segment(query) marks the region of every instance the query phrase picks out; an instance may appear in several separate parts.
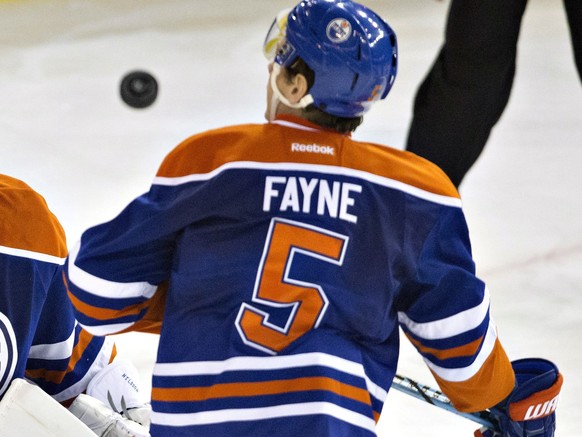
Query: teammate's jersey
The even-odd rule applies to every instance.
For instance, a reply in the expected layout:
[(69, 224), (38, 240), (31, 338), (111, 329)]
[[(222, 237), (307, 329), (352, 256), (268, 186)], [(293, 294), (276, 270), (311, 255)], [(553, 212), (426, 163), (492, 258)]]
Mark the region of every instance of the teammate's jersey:
[(166, 157), (148, 193), (136, 199), (114, 220), (87, 230), (65, 266), (78, 320), (94, 333), (105, 334), (134, 329), (154, 330), (163, 318), (152, 392), (152, 435), (372, 436), (397, 365), (400, 326), (421, 353), (444, 391), (460, 410), (479, 410), (503, 399), (513, 388), (514, 376), (489, 314), (489, 295), (483, 282), (476, 277), (466, 225), (457, 192), (439, 169), (414, 155), (378, 145), (356, 142), (348, 136), (322, 130), (299, 119), (283, 118), (264, 125), (244, 125), (210, 131), (187, 139)]
[(94, 337), (83, 329), (76, 321), (62, 279), (62, 269), (67, 253), (65, 234), (59, 222), (49, 210), (43, 198), (24, 183), (8, 176), (0, 175), (0, 398), (14, 378), (26, 378), (34, 382), (57, 400), (63, 402), (75, 397), (86, 389), (88, 383), (95, 373), (108, 364), (114, 353), (112, 341)]

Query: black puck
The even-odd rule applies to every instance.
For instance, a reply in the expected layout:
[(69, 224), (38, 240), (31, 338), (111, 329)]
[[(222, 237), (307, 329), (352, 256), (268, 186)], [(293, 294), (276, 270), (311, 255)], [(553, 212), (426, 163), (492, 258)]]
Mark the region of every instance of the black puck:
[(158, 84), (155, 78), (150, 74), (144, 71), (132, 71), (125, 75), (121, 81), (120, 90), (120, 96), (125, 103), (131, 107), (136, 108), (146, 108), (153, 104), (157, 97), (158, 91)]

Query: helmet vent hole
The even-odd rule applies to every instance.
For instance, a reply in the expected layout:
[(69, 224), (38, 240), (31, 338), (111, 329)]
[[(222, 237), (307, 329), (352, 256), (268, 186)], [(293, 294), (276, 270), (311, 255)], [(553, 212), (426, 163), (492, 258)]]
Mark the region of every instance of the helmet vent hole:
[(351, 90), (354, 90), (356, 86), (357, 82), (359, 78), (359, 74), (356, 73), (353, 78), (351, 86)]

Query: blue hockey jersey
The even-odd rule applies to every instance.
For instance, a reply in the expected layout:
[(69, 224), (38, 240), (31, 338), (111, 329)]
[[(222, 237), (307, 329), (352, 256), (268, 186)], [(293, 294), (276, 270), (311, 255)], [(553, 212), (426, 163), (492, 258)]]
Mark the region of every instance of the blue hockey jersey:
[(457, 191), (438, 168), (414, 155), (383, 146), (354, 141), (350, 136), (330, 132), (295, 118), (286, 117), (264, 125), (243, 125), (214, 130), (188, 138), (165, 158), (149, 191), (129, 204), (115, 219), (87, 230), (67, 260), (66, 275), (79, 322), (96, 335), (136, 329), (161, 332), (152, 384), (152, 435), (344, 436), (372, 436), (397, 367), (400, 327), (422, 355), (443, 390), (461, 411), (476, 411), (501, 401), (514, 387), (514, 375), (489, 312), (489, 296), (485, 284), (476, 277), (467, 228)]
[(35, 383), (60, 402), (66, 402), (84, 391), (94, 374), (107, 365), (115, 353), (113, 342), (90, 334), (77, 323), (62, 280), (62, 269), (67, 253), (64, 231), (55, 216), (51, 213), (42, 197), (22, 181), (0, 174), (0, 398), (14, 378), (26, 378)]

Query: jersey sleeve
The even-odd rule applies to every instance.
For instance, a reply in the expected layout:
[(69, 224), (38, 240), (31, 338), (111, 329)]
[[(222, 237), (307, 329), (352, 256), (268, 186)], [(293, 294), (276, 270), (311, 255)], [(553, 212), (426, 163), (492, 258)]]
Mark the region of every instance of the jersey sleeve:
[[(116, 354), (115, 342), (111, 338), (95, 336), (86, 331), (75, 319), (73, 309), (66, 292), (62, 276), (62, 266), (59, 265), (44, 303), (27, 360), (25, 377), (38, 385), (46, 392), (60, 402), (67, 402), (85, 391), (92, 378), (112, 361)], [(59, 315), (57, 321), (55, 315)]]
[(184, 224), (195, 217), (187, 216), (193, 208), (182, 205), (182, 197), (174, 190), (153, 185), (149, 192), (135, 199), (114, 219), (84, 231), (79, 243), (71, 250), (65, 266), (65, 278), (69, 294), (79, 321), (89, 331), (98, 335), (104, 335), (134, 330), (149, 332), (159, 332), (165, 301), (165, 288), (169, 279), (176, 238)]
[[(65, 277), (69, 294), (79, 321), (89, 331), (98, 335), (135, 331), (159, 333), (165, 307), (166, 292), (179, 237), (184, 228), (200, 221), (212, 213), (201, 208), (197, 201), (212, 181), (183, 181), (179, 176), (188, 176), (200, 165), (213, 167), (214, 163), (208, 162), (210, 154), (199, 153), (199, 160), (188, 159), (190, 147), (196, 147), (198, 135), (181, 143), (165, 157), (148, 192), (133, 200), (111, 221), (90, 228), (84, 232), (79, 242), (71, 250), (65, 266)], [(178, 182), (168, 184), (161, 182), (169, 176)]]
[(442, 208), (430, 224), (419, 226), (409, 232), (408, 241), (411, 253), (417, 254), (411, 262), (416, 268), (409, 276), (414, 279), (408, 281), (399, 301), (398, 318), (404, 333), (423, 357), (439, 385), (458, 410), (470, 412), (488, 408), (504, 399), (514, 387), (514, 374), (509, 361), (499, 341), (496, 327), (490, 312), (490, 296), (486, 285), (476, 276), (465, 219), (460, 208)]

